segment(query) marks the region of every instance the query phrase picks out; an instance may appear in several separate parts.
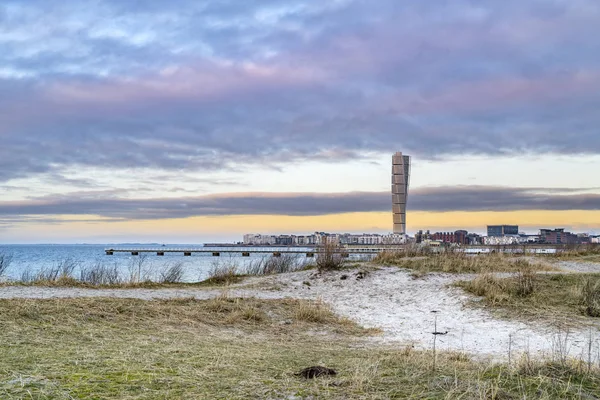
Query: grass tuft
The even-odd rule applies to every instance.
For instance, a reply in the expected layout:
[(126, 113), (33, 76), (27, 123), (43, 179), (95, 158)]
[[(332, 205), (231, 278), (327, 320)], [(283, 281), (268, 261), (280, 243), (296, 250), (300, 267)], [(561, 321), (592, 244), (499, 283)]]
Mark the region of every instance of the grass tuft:
[(600, 279), (595, 279), (588, 278), (583, 281), (581, 288), (581, 302), (583, 306), (584, 313), (588, 316), (593, 317), (600, 317)]
[(317, 302), (300, 302), (295, 306), (294, 311), (294, 318), (299, 321), (307, 322), (320, 323), (324, 323), (331, 322), (332, 318), (336, 318), (329, 307), (329, 306), (324, 303), (320, 300), (315, 301)]
[(513, 317), (525, 319), (541, 319), (557, 326), (581, 325), (589, 322), (590, 317), (596, 318), (600, 316), (600, 274), (537, 274), (530, 270), (526, 270), (509, 277), (499, 277), (493, 274), (482, 274), (470, 281), (461, 281), (455, 284), (473, 295), (483, 297), (483, 304), (491, 307), (506, 317)]

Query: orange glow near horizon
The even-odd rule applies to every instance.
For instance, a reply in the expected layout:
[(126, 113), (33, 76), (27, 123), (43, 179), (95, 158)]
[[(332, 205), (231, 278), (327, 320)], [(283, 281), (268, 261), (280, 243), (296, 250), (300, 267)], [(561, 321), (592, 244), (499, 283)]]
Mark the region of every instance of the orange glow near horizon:
[[(315, 231), (342, 232), (392, 232), (391, 213), (379, 212), (310, 216), (255, 215), (196, 217), (173, 219), (108, 222), (101, 219), (90, 221), (90, 217), (86, 217), (86, 221), (74, 221), (72, 216), (67, 217), (56, 223), (47, 223), (32, 221), (5, 228), (0, 231), (0, 240), (15, 242), (27, 241), (50, 242), (57, 240), (83, 241), (87, 238), (101, 238), (105, 240), (129, 238), (128, 240), (145, 239), (152, 236), (164, 241), (170, 238), (188, 238), (192, 241), (200, 237), (206, 240), (213, 235), (217, 238), (229, 237), (240, 241), (243, 233), (311, 233)], [(529, 231), (544, 227), (562, 227), (579, 231), (587, 231), (600, 228), (600, 211), (548, 211), (539, 210), (533, 211), (481, 212), (413, 212), (408, 214), (408, 228), (410, 233), (419, 230), (454, 230), (462, 228), (484, 233), (487, 224), (517, 224)]]

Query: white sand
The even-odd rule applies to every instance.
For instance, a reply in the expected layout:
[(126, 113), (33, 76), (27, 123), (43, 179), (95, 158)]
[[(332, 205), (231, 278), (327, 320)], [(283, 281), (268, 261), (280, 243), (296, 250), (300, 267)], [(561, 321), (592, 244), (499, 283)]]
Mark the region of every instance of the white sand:
[[(498, 358), (506, 358), (511, 347), (513, 356), (526, 351), (533, 355), (549, 355), (563, 336), (554, 329), (535, 323), (529, 324), (498, 319), (486, 311), (467, 305), (471, 298), (462, 293), (460, 289), (447, 287), (455, 280), (471, 278), (465, 275), (433, 274), (421, 279), (413, 279), (408, 272), (390, 266), (370, 273), (363, 279), (356, 279), (357, 270), (333, 273), (318, 276), (312, 271), (253, 278), (226, 291), (231, 296), (240, 297), (321, 299), (330, 304), (338, 314), (349, 317), (364, 326), (381, 328), (384, 334), (374, 340), (390, 345), (401, 345), (412, 344), (420, 348), (430, 348), (433, 342), (434, 320), (436, 314), (438, 322), (437, 331), (449, 333), (437, 336), (437, 348), (441, 350), (454, 350)], [(187, 289), (112, 289), (108, 290), (60, 288), (20, 287), (0, 287), (0, 298), (116, 297), (146, 299), (188, 297), (207, 299), (221, 294), (223, 290)], [(578, 357), (587, 352), (590, 328), (569, 332), (567, 344), (570, 356)], [(600, 338), (599, 330), (597, 326), (593, 329), (594, 353), (600, 348), (596, 337)], [(341, 275), (347, 275), (349, 279), (341, 280)]]

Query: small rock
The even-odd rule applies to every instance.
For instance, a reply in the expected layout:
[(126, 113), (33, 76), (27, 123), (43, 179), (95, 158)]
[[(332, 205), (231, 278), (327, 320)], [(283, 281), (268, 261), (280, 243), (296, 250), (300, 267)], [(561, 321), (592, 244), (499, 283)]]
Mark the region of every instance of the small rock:
[(359, 271), (356, 275), (356, 279), (358, 280), (363, 279), (368, 275), (368, 272), (364, 271)]
[(297, 373), (294, 375), (303, 377), (306, 379), (312, 379), (323, 376), (333, 376), (338, 375), (336, 371), (332, 369), (320, 366), (314, 366), (312, 367), (308, 367)]
[(305, 285), (309, 287), (311, 286), (311, 283), (309, 281), (305, 281), (304, 280), (303, 285)]
[(339, 278), (342, 280), (346, 280), (348, 277), (348, 275), (343, 275)]

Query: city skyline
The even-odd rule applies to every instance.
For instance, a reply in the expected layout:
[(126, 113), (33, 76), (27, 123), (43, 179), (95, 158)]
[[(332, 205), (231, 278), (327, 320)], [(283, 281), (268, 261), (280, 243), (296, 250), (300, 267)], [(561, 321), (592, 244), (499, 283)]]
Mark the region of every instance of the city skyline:
[(543, 227), (600, 233), (600, 116), (600, 58), (599, 28), (600, 8), (595, 0), (516, 2), (467, 1), (343, 0), (324, 3), (270, 0), (234, 3), (183, 0), (179, 2), (125, 2), (114, 0), (49, 2), (5, 0), (0, 8), (0, 243), (198, 242), (234, 240), (245, 232), (292, 232), (337, 231), (391, 233), (389, 156), (398, 149), (412, 156), (408, 234), (424, 229), (484, 231), (489, 224), (516, 224), (531, 232)]

